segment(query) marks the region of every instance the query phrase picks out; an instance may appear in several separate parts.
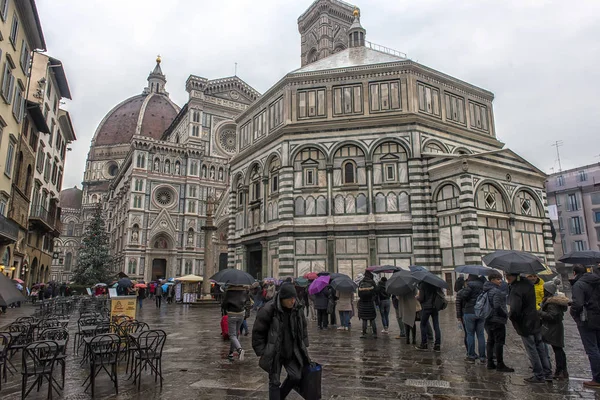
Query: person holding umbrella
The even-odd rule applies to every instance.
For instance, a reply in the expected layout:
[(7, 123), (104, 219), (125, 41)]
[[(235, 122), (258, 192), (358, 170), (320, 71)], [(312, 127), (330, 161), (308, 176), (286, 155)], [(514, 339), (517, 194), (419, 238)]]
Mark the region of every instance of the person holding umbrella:
[[(485, 329), (488, 335), (487, 346), (487, 368), (491, 370), (495, 370), (499, 372), (514, 372), (514, 369), (507, 366), (504, 362), (503, 351), (506, 335), (506, 327), (508, 315), (506, 297), (506, 293), (499, 288), (503, 282), (502, 275), (498, 272), (493, 272), (488, 275), (488, 281), (484, 283), (483, 290), (488, 299), (492, 309), (491, 313), (485, 321)], [(494, 361), (495, 354), (496, 364)]]
[(382, 321), (383, 329), (381, 333), (388, 334), (389, 324), (389, 320), (390, 306), (391, 304), (390, 299), (391, 295), (387, 293), (385, 286), (387, 281), (387, 277), (383, 276), (380, 280), (378, 284), (378, 289), (377, 291), (379, 304), (379, 308)]
[(318, 329), (328, 329), (328, 312), (330, 290), (328, 286), (326, 286), (320, 291), (314, 294), (314, 306), (316, 310), (317, 314), (318, 324)]
[(233, 362), (234, 352), (237, 352), (239, 360), (243, 361), (245, 352), (242, 348), (238, 338), (244, 319), (247, 304), (250, 302), (248, 292), (245, 286), (232, 285), (228, 285), (226, 289), (222, 304), (222, 309), (228, 316), (228, 328), (230, 343), (230, 351), (228, 355), (229, 360)]
[(367, 326), (370, 321), (373, 339), (377, 339), (376, 313), (375, 302), (377, 295), (377, 287), (374, 281), (374, 277), (371, 271), (366, 270), (363, 278), (358, 287), (358, 294), (359, 298), (357, 306), (358, 308), (358, 316), (362, 321), (362, 334), (360, 337), (364, 339), (367, 338)]
[(421, 344), (416, 346), (417, 350), (428, 350), (428, 337), (427, 332), (429, 320), (431, 317), (433, 323), (433, 327), (435, 335), (434, 347), (434, 351), (438, 352), (441, 351), (441, 332), (439, 322), (439, 312), (442, 309), (437, 306), (437, 297), (441, 295), (437, 287), (430, 283), (422, 281), (419, 286), (418, 300), (422, 307), (420, 324), (421, 338)]

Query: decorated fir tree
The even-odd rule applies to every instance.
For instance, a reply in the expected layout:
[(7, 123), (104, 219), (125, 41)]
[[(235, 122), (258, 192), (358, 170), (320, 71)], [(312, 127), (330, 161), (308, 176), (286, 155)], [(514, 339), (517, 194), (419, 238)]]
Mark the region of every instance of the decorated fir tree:
[(105, 282), (109, 279), (112, 262), (109, 247), (109, 237), (106, 231), (102, 213), (102, 203), (98, 203), (91, 220), (87, 227), (80, 246), (77, 266), (74, 271), (73, 279), (78, 284), (89, 285), (101, 282)]

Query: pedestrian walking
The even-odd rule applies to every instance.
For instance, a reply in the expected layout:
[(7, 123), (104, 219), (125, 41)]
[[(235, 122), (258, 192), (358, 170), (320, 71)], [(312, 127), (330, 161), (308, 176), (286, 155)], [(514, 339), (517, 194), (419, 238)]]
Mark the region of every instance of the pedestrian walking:
[(426, 282), (420, 282), (419, 289), (418, 300), (422, 307), (421, 314), (420, 328), (421, 338), (421, 344), (415, 348), (419, 350), (428, 350), (428, 337), (427, 332), (429, 320), (431, 317), (433, 323), (433, 327), (435, 335), (434, 351), (438, 352), (441, 351), (441, 332), (439, 324), (439, 311), (435, 305), (436, 296), (440, 296), (436, 287)]
[(377, 289), (372, 272), (367, 270), (365, 273), (363, 278), (359, 285), (358, 292), (358, 316), (362, 321), (362, 334), (360, 337), (364, 339), (367, 338), (367, 327), (370, 323), (373, 338), (376, 339), (377, 335), (376, 317), (377, 315), (375, 305), (375, 301), (377, 297)]
[(339, 313), (340, 321), (340, 327), (338, 327), (338, 330), (344, 330), (348, 331), (350, 327), (350, 321), (353, 308), (354, 292), (344, 292), (336, 291), (336, 297), (338, 298), (337, 303), (337, 308)]
[(600, 268), (594, 267), (593, 272), (589, 273), (580, 274), (572, 288), (572, 300), (570, 312), (577, 325), (584, 348), (588, 357), (592, 373), (592, 380), (584, 382), (584, 386), (592, 388), (600, 389)]
[(377, 296), (379, 301), (379, 308), (382, 321), (383, 328), (382, 333), (387, 334), (389, 333), (389, 316), (391, 305), (390, 295), (387, 292), (385, 287), (386, 285), (387, 279), (384, 275), (381, 279), (378, 284), (377, 292)]
[(163, 290), (161, 285), (159, 284), (161, 283), (157, 283), (155, 291), (155, 303), (157, 308), (160, 308), (161, 306), (163, 294)]
[(463, 274), (461, 274), (460, 278), (460, 285), (458, 285), (459, 281), (458, 278), (454, 288), (456, 293), (456, 299), (455, 306), (457, 319), (460, 325), (458, 327), (463, 333), (463, 343), (465, 348), (466, 354), (465, 352), (467, 358), (469, 353), (467, 338), (467, 331), (463, 317), (464, 313), (464, 303), (462, 299), (458, 294), (462, 289), (464, 289), (467, 282), (464, 278)]
[(399, 331), (400, 331), (398, 336), (396, 336), (396, 339), (401, 339), (406, 337), (406, 328), (401, 315), (400, 310), (400, 303), (398, 297), (394, 295), (392, 295), (391, 300), (392, 300), (392, 304), (394, 308), (397, 322), (399, 327)]
[[(467, 340), (467, 358), (464, 360), (473, 364), (478, 358), (482, 364), (486, 362), (485, 354), (486, 350), (485, 333), (484, 329), (485, 319), (481, 317), (477, 317), (475, 313), (475, 304), (479, 295), (483, 292), (484, 282), (478, 276), (470, 274), (467, 279), (466, 286), (457, 293), (457, 298), (462, 306), (462, 319), (464, 322)], [(475, 338), (477, 338), (478, 346), (478, 353), (475, 352)]]
[[(311, 361), (307, 350), (309, 345), (306, 319), (301, 306), (297, 303), (296, 292), (292, 284), (284, 283), (271, 302), (267, 303), (258, 313), (252, 330), (252, 346), (256, 354), (260, 357), (259, 366), (269, 374), (269, 400), (276, 400), (285, 399), (294, 387), (301, 382), (303, 367)], [(287, 372), (287, 377), (281, 386), (280, 377), (283, 366)]]
[(533, 372), (534, 376), (524, 379), (529, 383), (545, 383), (546, 380), (552, 381), (552, 373), (545, 345), (542, 338), (541, 329), (541, 323), (536, 308), (536, 296), (533, 283), (515, 274), (507, 274), (507, 280), (510, 286), (509, 299), (510, 310), (509, 317), (518, 335), (520, 335), (527, 353)]
[(140, 309), (143, 308), (143, 301), (146, 296), (146, 289), (142, 287), (139, 287), (137, 290), (137, 296), (138, 302)]
[(328, 287), (325, 287), (319, 292), (314, 295), (314, 306), (316, 310), (317, 314), (318, 325), (318, 329), (328, 329), (328, 314), (327, 312), (329, 304), (329, 298), (330, 292)]
[[(485, 321), (485, 329), (488, 335), (487, 344), (487, 368), (491, 370), (494, 369), (499, 372), (514, 372), (514, 369), (507, 366), (504, 362), (503, 353), (506, 336), (506, 326), (508, 317), (506, 292), (500, 289), (503, 281), (501, 273), (493, 272), (488, 275), (488, 282), (484, 282), (483, 291), (488, 297), (488, 301), (491, 308), (491, 313)], [(494, 355), (496, 361), (494, 363)]]
[(542, 324), (541, 331), (544, 342), (551, 346), (555, 355), (555, 362), (556, 366), (553, 378), (559, 380), (568, 379), (567, 359), (564, 350), (564, 327), (563, 322), (564, 314), (568, 309), (569, 299), (557, 290), (557, 282), (553, 281), (544, 283), (544, 298), (538, 311)]
[(246, 288), (242, 286), (229, 285), (226, 289), (222, 304), (222, 309), (228, 316), (228, 331), (230, 342), (230, 350), (228, 356), (229, 361), (233, 361), (234, 357), (234, 352), (237, 352), (239, 361), (243, 361), (245, 352), (242, 347), (239, 340), (239, 336), (245, 315), (245, 310), (249, 301), (249, 297)]
[(327, 311), (329, 315), (330, 320), (330, 324), (334, 329), (337, 325), (336, 314), (337, 299), (335, 293), (336, 291), (330, 286), (328, 286), (329, 291), (328, 300), (328, 309)]

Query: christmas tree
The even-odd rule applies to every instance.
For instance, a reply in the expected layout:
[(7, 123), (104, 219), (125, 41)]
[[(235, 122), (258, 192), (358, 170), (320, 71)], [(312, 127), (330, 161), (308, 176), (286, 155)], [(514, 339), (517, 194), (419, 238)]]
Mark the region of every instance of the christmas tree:
[(106, 231), (102, 213), (102, 203), (98, 203), (90, 223), (87, 227), (79, 249), (78, 264), (74, 271), (73, 280), (78, 284), (89, 285), (101, 282), (106, 282), (109, 278), (112, 265), (112, 259), (109, 249), (109, 237)]

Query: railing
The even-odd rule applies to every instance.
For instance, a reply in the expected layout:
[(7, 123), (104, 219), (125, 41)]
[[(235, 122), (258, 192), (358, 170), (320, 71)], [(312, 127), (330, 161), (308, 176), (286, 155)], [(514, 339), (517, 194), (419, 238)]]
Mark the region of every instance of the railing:
[(0, 237), (11, 239), (11, 241), (16, 241), (18, 238), (19, 227), (15, 222), (0, 214)]
[(387, 47), (383, 46), (367, 41), (365, 41), (365, 47), (367, 47), (373, 50), (396, 56), (407, 59), (407, 54)]
[(49, 212), (45, 207), (41, 206), (33, 206), (31, 209), (29, 219), (38, 219), (40, 220), (50, 227), (54, 229), (56, 220), (55, 215)]

